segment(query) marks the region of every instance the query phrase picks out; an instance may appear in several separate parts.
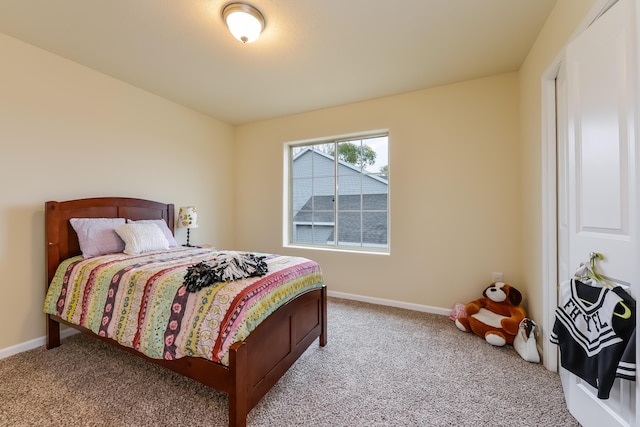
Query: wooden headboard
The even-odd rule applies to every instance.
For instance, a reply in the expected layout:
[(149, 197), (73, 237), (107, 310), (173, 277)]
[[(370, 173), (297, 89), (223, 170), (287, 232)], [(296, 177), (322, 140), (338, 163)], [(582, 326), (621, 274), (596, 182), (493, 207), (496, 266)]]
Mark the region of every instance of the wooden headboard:
[(172, 232), (174, 231), (174, 205), (141, 199), (113, 197), (104, 197), (73, 200), (60, 202), (50, 201), (45, 203), (45, 245), (47, 276), (47, 286), (51, 281), (60, 262), (70, 257), (81, 254), (76, 234), (69, 222), (69, 218), (124, 218), (133, 220), (150, 219), (164, 219)]

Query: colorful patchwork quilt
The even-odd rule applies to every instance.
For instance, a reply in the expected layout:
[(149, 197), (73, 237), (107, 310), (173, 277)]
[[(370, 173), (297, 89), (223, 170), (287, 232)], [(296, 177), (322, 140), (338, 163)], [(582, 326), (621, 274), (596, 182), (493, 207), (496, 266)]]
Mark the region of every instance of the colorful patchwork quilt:
[(243, 340), (271, 313), (301, 293), (322, 287), (322, 273), (318, 264), (305, 258), (267, 254), (255, 254), (263, 257), (269, 268), (266, 275), (213, 284), (192, 293), (186, 290), (184, 279), (188, 268), (202, 262), (213, 262), (221, 252), (210, 248), (177, 248), (173, 250), (131, 256), (121, 253), (84, 259), (80, 256), (68, 259), (61, 263), (49, 287), (44, 304), (44, 312), (55, 315), (69, 322), (86, 328), (101, 336), (110, 338), (125, 346), (133, 348), (149, 357), (169, 360), (187, 356), (200, 357), (228, 366), (228, 350), (233, 343)]

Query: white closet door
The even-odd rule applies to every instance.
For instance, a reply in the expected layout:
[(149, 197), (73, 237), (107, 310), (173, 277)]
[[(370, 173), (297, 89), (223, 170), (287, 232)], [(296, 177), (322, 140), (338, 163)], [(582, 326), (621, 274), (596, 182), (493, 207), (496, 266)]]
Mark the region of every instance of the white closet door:
[[(598, 264), (600, 272), (617, 281), (632, 284), (631, 294), (637, 299), (640, 280), (640, 255), (638, 239), (638, 192), (637, 97), (638, 93), (636, 0), (620, 0), (578, 37), (568, 45), (564, 65), (566, 94), (566, 123), (559, 123), (559, 133), (565, 131), (566, 135), (559, 135), (559, 195), (567, 197), (559, 205), (559, 265), (562, 270), (570, 269), (572, 274), (581, 262), (589, 260), (589, 252), (599, 252), (605, 256)], [(561, 376), (569, 409), (583, 426), (621, 426), (636, 425), (636, 382), (617, 380), (608, 400), (598, 399), (594, 388), (562, 368)], [(557, 101), (562, 102), (564, 96), (559, 96)], [(559, 110), (565, 107), (559, 104)]]

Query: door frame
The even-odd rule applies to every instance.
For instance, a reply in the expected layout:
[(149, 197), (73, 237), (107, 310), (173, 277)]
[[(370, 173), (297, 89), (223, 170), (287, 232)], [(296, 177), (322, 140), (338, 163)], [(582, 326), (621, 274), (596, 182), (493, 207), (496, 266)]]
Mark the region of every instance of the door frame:
[[(542, 126), (542, 166), (541, 170), (542, 212), (542, 286), (543, 316), (542, 329), (544, 333), (542, 345), (543, 363), (547, 370), (558, 372), (558, 349), (556, 345), (550, 345), (549, 338), (555, 319), (555, 309), (558, 303), (557, 288), (559, 281), (558, 273), (557, 226), (558, 221), (557, 210), (557, 139), (556, 116), (556, 79), (565, 54), (564, 46), (542, 76), (541, 86)], [(569, 39), (567, 43), (581, 33), (610, 8), (618, 0), (597, 0), (592, 8)]]

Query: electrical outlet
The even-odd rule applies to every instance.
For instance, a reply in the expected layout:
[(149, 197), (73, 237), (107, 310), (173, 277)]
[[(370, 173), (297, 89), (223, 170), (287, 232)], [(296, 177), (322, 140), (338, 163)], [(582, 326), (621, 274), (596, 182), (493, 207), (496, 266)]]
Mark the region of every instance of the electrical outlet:
[(492, 282), (502, 282), (503, 280), (503, 273), (501, 272), (493, 272), (492, 275)]

